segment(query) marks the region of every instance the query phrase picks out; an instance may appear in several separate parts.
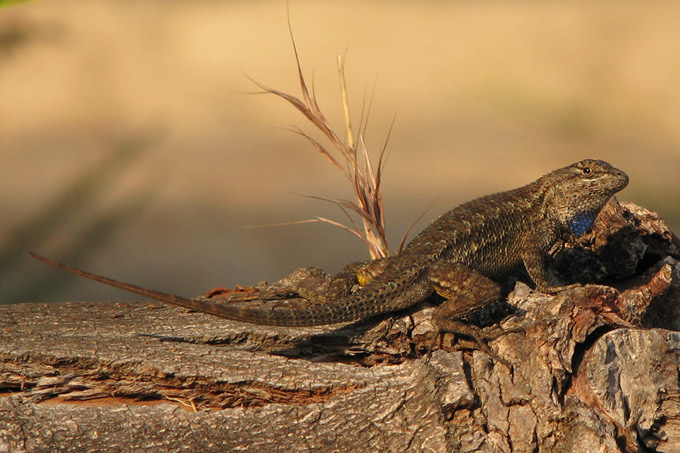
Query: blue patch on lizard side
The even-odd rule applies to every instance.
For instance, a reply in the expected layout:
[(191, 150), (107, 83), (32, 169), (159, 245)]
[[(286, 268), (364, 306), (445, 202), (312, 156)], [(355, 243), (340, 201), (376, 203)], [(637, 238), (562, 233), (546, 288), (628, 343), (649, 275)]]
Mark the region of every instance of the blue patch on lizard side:
[(587, 232), (594, 222), (597, 216), (597, 212), (589, 211), (583, 211), (576, 214), (569, 220), (568, 219), (567, 225), (572, 234), (574, 234), (577, 238)]

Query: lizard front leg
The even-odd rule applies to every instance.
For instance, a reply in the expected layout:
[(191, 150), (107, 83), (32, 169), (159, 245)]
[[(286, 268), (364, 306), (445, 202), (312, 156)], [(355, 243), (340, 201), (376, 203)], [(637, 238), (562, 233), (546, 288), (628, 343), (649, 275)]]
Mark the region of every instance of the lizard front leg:
[(579, 285), (556, 285), (550, 284), (545, 261), (546, 253), (542, 248), (536, 247), (528, 247), (522, 252), (521, 257), (527, 272), (534, 283), (537, 290), (547, 294), (556, 294), (568, 288)]
[(491, 335), (481, 328), (459, 321), (479, 309), (495, 302), (501, 298), (501, 289), (499, 285), (488, 278), (468, 267), (455, 263), (440, 262), (431, 266), (428, 272), (428, 278), (434, 291), (447, 299), (435, 309), (433, 320), (441, 332), (448, 332), (471, 337), (479, 344), (480, 349), (498, 361), (510, 367), (508, 362), (490, 349), (484, 340), (495, 339), (505, 332), (498, 329)]

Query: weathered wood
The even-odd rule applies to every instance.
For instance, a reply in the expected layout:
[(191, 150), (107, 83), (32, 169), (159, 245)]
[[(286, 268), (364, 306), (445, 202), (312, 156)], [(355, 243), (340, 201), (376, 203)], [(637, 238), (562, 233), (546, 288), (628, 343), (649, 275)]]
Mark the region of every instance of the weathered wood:
[[(473, 344), (461, 340), (452, 349), (447, 335), (442, 348), (427, 352), (432, 343), (431, 307), (416, 307), (408, 313), (339, 327), (275, 328), (238, 323), (145, 302), (0, 305), (0, 451), (126, 451), (143, 449), (189, 451), (357, 451), (635, 451), (642, 447), (663, 451), (680, 451), (680, 333), (659, 328), (679, 329), (680, 273), (678, 241), (654, 214), (627, 203), (622, 209), (611, 205), (594, 232), (558, 256), (561, 272), (574, 279), (592, 275), (604, 280), (615, 278), (614, 286), (588, 284), (548, 297), (519, 282), (507, 299), (514, 313), (502, 322), (503, 329), (518, 329), (491, 342), (489, 346), (514, 365), (512, 370), (467, 347)], [(303, 269), (296, 278), (306, 278)]]

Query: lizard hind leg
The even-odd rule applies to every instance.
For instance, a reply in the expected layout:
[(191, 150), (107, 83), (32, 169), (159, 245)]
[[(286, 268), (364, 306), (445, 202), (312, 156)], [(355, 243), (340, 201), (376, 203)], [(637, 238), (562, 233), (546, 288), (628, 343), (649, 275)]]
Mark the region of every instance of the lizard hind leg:
[(320, 294), (316, 294), (314, 290), (303, 293), (296, 289), (296, 292), (306, 299), (335, 300), (340, 300), (349, 297), (351, 293), (357, 286), (362, 287), (367, 285), (383, 272), (392, 258), (382, 258), (380, 259), (356, 262), (350, 263), (335, 275), (332, 278), (328, 285), (322, 289)]
[(358, 263), (355, 269), (355, 276), (360, 286), (365, 286), (369, 284), (377, 277), (382, 274), (390, 263), (391, 259), (389, 257)]
[(494, 329), (493, 333), (487, 332), (483, 329), (460, 321), (476, 311), (501, 299), (501, 288), (497, 283), (468, 267), (460, 264), (443, 262), (432, 266), (429, 270), (428, 278), (435, 292), (447, 299), (435, 309), (433, 320), (440, 330), (438, 337), (444, 332), (448, 332), (473, 338), (478, 344), (480, 349), (498, 361), (510, 367), (509, 363), (489, 348), (485, 341), (494, 339), (503, 334), (502, 330)]

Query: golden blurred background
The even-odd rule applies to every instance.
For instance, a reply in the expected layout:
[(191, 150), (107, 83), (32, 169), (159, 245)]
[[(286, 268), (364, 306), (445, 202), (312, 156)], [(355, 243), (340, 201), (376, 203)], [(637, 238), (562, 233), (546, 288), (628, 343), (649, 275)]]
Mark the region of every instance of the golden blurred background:
[[(277, 280), (299, 266), (319, 266), (333, 273), (347, 263), (369, 257), (363, 244), (349, 234), (322, 223), (259, 228), (243, 227), (322, 217), (345, 220), (336, 207), (294, 195), (298, 193), (340, 198), (353, 196), (345, 180), (302, 138), (285, 129), (294, 126), (313, 134), (314, 130), (298, 112), (277, 97), (262, 94), (246, 76), (271, 87), (299, 95), (285, 1), (114, 1), (74, 0), (29, 2), (0, 10), (0, 302), (34, 301), (135, 300), (133, 296), (56, 271), (27, 257), (30, 250), (104, 275), (191, 297), (215, 287)], [(442, 212), (474, 197), (521, 186), (556, 168), (589, 156), (606, 160), (629, 173), (632, 182), (619, 197), (660, 212), (676, 230), (680, 230), (680, 26), (680, 2), (449, 2), (363, 1), (325, 2), (290, 0), (290, 19), (305, 73), (314, 86), (322, 109), (338, 131), (344, 130), (335, 56), (345, 53), (347, 82), (356, 125), (365, 99), (372, 98), (366, 145), (377, 155), (395, 116), (383, 186), (390, 246), (395, 250), (405, 229), (432, 203), (414, 233)]]

